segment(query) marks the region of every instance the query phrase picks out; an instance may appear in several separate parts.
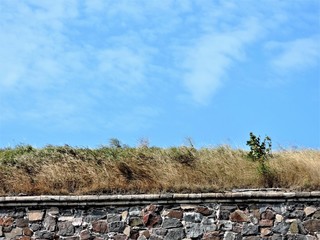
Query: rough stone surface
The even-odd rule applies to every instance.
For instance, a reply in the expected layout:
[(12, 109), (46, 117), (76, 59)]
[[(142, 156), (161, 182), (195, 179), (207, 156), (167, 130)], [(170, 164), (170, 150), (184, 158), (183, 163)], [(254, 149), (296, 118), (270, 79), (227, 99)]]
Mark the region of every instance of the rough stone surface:
[(180, 240), (184, 238), (185, 237), (185, 233), (183, 228), (176, 228), (172, 229), (169, 229), (168, 232), (164, 238), (164, 240)]
[(306, 207), (304, 210), (305, 214), (307, 217), (311, 215), (317, 211), (317, 208), (316, 208), (312, 206), (308, 206), (310, 207)]
[(243, 236), (253, 235), (257, 235), (259, 232), (259, 228), (258, 226), (251, 223), (244, 223), (242, 233)]
[(58, 235), (65, 236), (72, 236), (74, 233), (74, 227), (71, 221), (67, 221), (65, 222), (58, 222), (58, 226), (59, 232), (58, 230)]
[(112, 222), (108, 224), (109, 233), (110, 232), (116, 232), (120, 233), (123, 232), (126, 226), (125, 222), (119, 221), (114, 221), (116, 222)]
[(183, 217), (183, 211), (179, 210), (170, 210), (167, 215), (167, 216), (171, 218), (182, 219)]
[(108, 231), (108, 222), (104, 220), (99, 220), (92, 223), (92, 230), (95, 232), (100, 233), (104, 234), (102, 233), (107, 233)]
[(311, 203), (307, 202), (299, 203), (294, 202), (278, 203), (244, 203), (240, 202), (234, 203), (230, 202), (220, 203), (213, 202), (194, 204), (180, 204), (170, 203), (170, 197), (168, 203), (147, 205), (109, 206), (69, 206), (57, 207), (35, 206), (29, 208), (21, 207), (0, 208), (0, 240), (12, 239), (17, 240), (45, 239), (86, 240), (102, 239), (125, 240), (156, 240), (171, 239), (198, 240), (202, 239), (207, 240), (215, 239), (224, 240), (239, 240), (243, 239), (252, 240), (258, 239), (269, 240), (285, 240), (294, 239), (313, 240), (320, 239), (320, 203), (316, 202)]
[(179, 222), (179, 219), (171, 218), (165, 218), (163, 222), (162, 227), (167, 229), (172, 228), (178, 228), (183, 226), (180, 220)]
[(14, 239), (18, 236), (21, 236), (23, 234), (23, 230), (22, 229), (17, 227), (18, 228), (15, 228), (11, 231), (4, 234), (6, 239)]
[(57, 221), (56, 217), (50, 216), (52, 215), (47, 215), (44, 220), (44, 223), (43, 224), (46, 230), (53, 232), (56, 230), (56, 225)]
[(303, 224), (305, 228), (309, 233), (320, 232), (320, 220), (318, 219), (312, 219), (305, 221)]
[(233, 212), (230, 215), (230, 220), (234, 222), (247, 222), (249, 221), (249, 217), (242, 211), (241, 210), (237, 210)]
[(40, 221), (42, 220), (44, 215), (44, 211), (42, 210), (36, 210), (28, 212), (27, 216), (28, 216), (29, 221)]
[(196, 238), (200, 237), (203, 233), (203, 228), (200, 223), (191, 223), (186, 229), (186, 233), (187, 237), (192, 238)]

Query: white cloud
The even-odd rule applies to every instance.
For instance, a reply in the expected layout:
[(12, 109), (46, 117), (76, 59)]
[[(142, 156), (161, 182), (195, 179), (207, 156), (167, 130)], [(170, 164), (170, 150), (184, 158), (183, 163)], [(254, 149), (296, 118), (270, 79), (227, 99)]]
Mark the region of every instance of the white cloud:
[(255, 19), (248, 19), (245, 23), (239, 26), (238, 30), (232, 30), (224, 32), (216, 32), (205, 34), (198, 39), (194, 39), (194, 45), (189, 46), (187, 50), (185, 66), (187, 72), (183, 80), (186, 87), (192, 96), (195, 102), (202, 104), (206, 104), (211, 97), (222, 84), (223, 79), (226, 75), (228, 70), (236, 61), (242, 61), (245, 57), (245, 49), (246, 45), (257, 39), (260, 30), (258, 24)]
[(308, 68), (315, 66), (319, 66), (320, 54), (320, 36), (312, 36), (312, 37), (296, 39), (292, 41), (282, 42), (278, 42), (274, 41), (270, 42), (266, 45), (266, 49), (271, 51), (275, 53), (275, 57), (271, 61), (272, 66), (279, 71), (285, 71), (300, 70)]

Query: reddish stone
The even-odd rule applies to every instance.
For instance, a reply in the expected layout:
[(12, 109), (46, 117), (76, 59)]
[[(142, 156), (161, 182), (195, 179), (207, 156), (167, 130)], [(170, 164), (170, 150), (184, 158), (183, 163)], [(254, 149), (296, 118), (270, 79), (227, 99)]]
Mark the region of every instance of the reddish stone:
[(149, 220), (151, 213), (146, 213), (148, 214), (144, 214), (143, 217), (143, 224), (146, 226)]
[(91, 235), (90, 237), (90, 234), (88, 230), (84, 230), (80, 232), (80, 239), (82, 240), (86, 240), (90, 239)]
[(220, 233), (219, 231), (215, 231), (213, 232), (208, 232), (203, 235), (202, 240), (218, 240), (223, 239), (223, 237)]
[(23, 234), (27, 236), (32, 236), (33, 235), (33, 231), (29, 228), (27, 227), (23, 229)]
[(29, 236), (23, 236), (19, 238), (17, 239), (19, 240), (31, 240), (31, 237)]
[(274, 212), (270, 210), (266, 210), (266, 211), (261, 213), (261, 219), (263, 219), (274, 220), (275, 218), (275, 214)]
[(168, 214), (167, 215), (168, 217), (173, 218), (182, 219), (183, 215), (183, 211), (175, 210), (170, 210)]
[(108, 222), (104, 220), (99, 220), (92, 223), (92, 229), (94, 232), (103, 233), (101, 234), (106, 233), (108, 232)]
[(262, 227), (272, 227), (273, 225), (273, 220), (265, 219), (263, 219), (259, 221), (259, 225)]
[(239, 210), (236, 210), (230, 214), (230, 220), (234, 222), (249, 222), (249, 218), (243, 211)]
[(307, 231), (309, 231), (309, 233), (313, 233), (319, 231), (320, 227), (320, 220), (316, 219), (311, 219), (309, 220), (308, 220), (304, 222), (303, 223), (304, 226)]
[(7, 227), (12, 226), (14, 219), (11, 217), (2, 217), (4, 218), (0, 218), (0, 226)]
[(149, 217), (149, 222), (147, 223), (147, 227), (150, 228), (156, 225), (158, 225), (162, 223), (162, 219), (160, 215), (156, 215), (155, 217), (155, 215), (151, 215), (151, 217)]
[(196, 212), (200, 213), (205, 216), (211, 215), (213, 212), (213, 210), (206, 207), (200, 206), (199, 205), (196, 209)]

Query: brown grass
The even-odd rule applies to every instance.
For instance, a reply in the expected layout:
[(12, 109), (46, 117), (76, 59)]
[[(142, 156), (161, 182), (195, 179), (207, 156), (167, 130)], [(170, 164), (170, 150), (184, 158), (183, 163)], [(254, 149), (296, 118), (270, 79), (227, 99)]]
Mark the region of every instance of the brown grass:
[(48, 194), (92, 194), (115, 193), (148, 193), (171, 192), (202, 192), (230, 190), (234, 188), (244, 188), (277, 187), (298, 190), (316, 190), (320, 188), (320, 150), (281, 151), (273, 154), (272, 158), (268, 159), (267, 164), (269, 171), (268, 175), (264, 175), (258, 172), (259, 162), (254, 162), (247, 158), (247, 152), (239, 149), (232, 149), (227, 146), (212, 148), (204, 148), (197, 150), (191, 147), (167, 148), (169, 149), (144, 147), (138, 148), (112, 148), (102, 147), (98, 149), (72, 148), (68, 146), (58, 147), (50, 146), (40, 149), (35, 149), (29, 146), (19, 146), (12, 149), (0, 149), (0, 195), (10, 195), (25, 194), (29, 195)]

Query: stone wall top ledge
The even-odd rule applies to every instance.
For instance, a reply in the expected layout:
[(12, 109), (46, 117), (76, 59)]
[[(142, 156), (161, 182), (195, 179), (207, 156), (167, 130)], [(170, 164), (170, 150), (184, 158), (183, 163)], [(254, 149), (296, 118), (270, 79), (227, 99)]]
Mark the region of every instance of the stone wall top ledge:
[(123, 195), (81, 195), (77, 196), (71, 195), (52, 195), (30, 196), (5, 196), (0, 197), (0, 206), (10, 206), (14, 205), (18, 206), (50, 205), (105, 205), (137, 204), (142, 203), (189, 203), (198, 203), (211, 201), (214, 202), (259, 202), (263, 203), (268, 202), (288, 202), (297, 201), (295, 202), (304, 201), (319, 201), (320, 195), (320, 191), (302, 192), (293, 192), (273, 190), (266, 191), (248, 190), (244, 191), (238, 191), (215, 193), (195, 193), (183, 194), (179, 193), (151, 194)]

